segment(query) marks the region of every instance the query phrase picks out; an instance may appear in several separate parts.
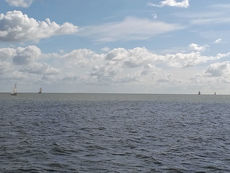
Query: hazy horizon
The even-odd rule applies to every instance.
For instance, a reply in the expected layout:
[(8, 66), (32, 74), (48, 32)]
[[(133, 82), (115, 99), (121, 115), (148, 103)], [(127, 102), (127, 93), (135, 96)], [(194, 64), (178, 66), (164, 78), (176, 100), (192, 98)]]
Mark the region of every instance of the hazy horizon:
[[(198, 91), (197, 93), (144, 93), (138, 92), (134, 93), (133, 91), (133, 93), (129, 92), (131, 93), (125, 92), (42, 92), (42, 94), (109, 94), (114, 95), (112, 94), (117, 95), (198, 95)], [(223, 96), (229, 96), (230, 94), (220, 94), (213, 92), (215, 93), (201, 93), (201, 95), (210, 96), (218, 96), (216, 95)], [(38, 91), (26, 91), (20, 92), (20, 91), (18, 92), (17, 90), (17, 94), (38, 94)], [(0, 90), (0, 94), (8, 94), (12, 93), (11, 91), (1, 92)]]

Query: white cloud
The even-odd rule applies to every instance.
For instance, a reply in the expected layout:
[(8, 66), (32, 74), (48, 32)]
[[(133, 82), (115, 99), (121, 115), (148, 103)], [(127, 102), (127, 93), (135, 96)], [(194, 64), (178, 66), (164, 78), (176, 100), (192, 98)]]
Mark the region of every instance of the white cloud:
[(230, 72), (230, 62), (228, 61), (223, 61), (225, 62), (221, 62), (210, 64), (207, 70), (206, 69), (206, 74), (207, 74), (212, 77), (225, 77), (229, 78)]
[(215, 61), (227, 55), (225, 54), (219, 54), (215, 57), (209, 56), (204, 56), (200, 54), (202, 53), (197, 51), (195, 52), (182, 53), (168, 54), (156, 54), (152, 52), (145, 48), (137, 47), (138, 48), (130, 49), (118, 48), (99, 54), (87, 49), (83, 49), (75, 50), (69, 53), (62, 55), (61, 59), (64, 59), (62, 64), (67, 70), (68, 74), (72, 74), (72, 79), (80, 79), (83, 75), (88, 81), (101, 82), (105, 82), (109, 83), (114, 82), (125, 82), (156, 81), (169, 81), (170, 78), (172, 81), (177, 79), (171, 77), (169, 78), (170, 69), (184, 69), (188, 67), (192, 68), (198, 65), (206, 63), (210, 61)]
[(227, 24), (230, 22), (229, 11), (227, 10), (216, 10), (210, 9), (207, 11), (208, 10), (204, 10), (201, 12), (184, 12), (182, 13), (180, 12), (173, 14), (177, 17), (181, 18), (185, 18), (187, 22), (188, 22), (193, 25), (206, 25), (223, 24)]
[(66, 63), (69, 63), (68, 66), (72, 66), (76, 67), (76, 65), (79, 66), (86, 66), (88, 67), (93, 64), (96, 65), (97, 61), (102, 59), (103, 54), (100, 54), (102, 55), (96, 53), (91, 50), (87, 49), (77, 49), (75, 50), (74, 50), (69, 53), (64, 54), (60, 57), (66, 61)]
[(74, 24), (66, 23), (59, 25), (55, 22), (51, 22), (49, 18), (44, 21), (38, 21), (33, 18), (29, 18), (26, 14), (24, 14), (20, 11), (10, 11), (5, 14), (0, 14), (0, 41), (12, 41), (16, 42), (33, 41), (37, 41), (41, 39), (50, 37), (55, 35), (59, 35), (72, 34), (76, 32), (77, 32), (77, 26), (72, 25)]
[(182, 29), (182, 26), (174, 24), (171, 24), (159, 21), (153, 21), (148, 19), (144, 19), (132, 17), (128, 17), (123, 20), (124, 21), (108, 23), (97, 26), (91, 26), (83, 28), (79, 33), (79, 35), (86, 36), (93, 38), (97, 41), (102, 42), (110, 42), (122, 40), (124, 41), (133, 40), (145, 40), (153, 37), (157, 35), (161, 34), (180, 29)]
[(11, 48), (1, 48), (0, 51), (0, 61), (3, 60), (1, 61), (5, 60), (4, 61), (14, 56), (15, 54), (15, 50)]
[(44, 62), (40, 62), (41, 60), (42, 55), (41, 51), (38, 47), (34, 46), (26, 46), (28, 47), (7, 48), (0, 48), (0, 52), (2, 56), (0, 56), (0, 79), (4, 78), (13, 79), (30, 79), (31, 81), (36, 80), (40, 77), (40, 78), (46, 76), (54, 75), (58, 74), (58, 70)]
[(183, 0), (179, 2), (176, 0), (164, 0), (159, 3), (161, 4), (155, 4), (151, 3), (148, 5), (155, 7), (160, 7), (169, 6), (173, 7), (188, 8), (189, 6), (189, 0)]
[(26, 65), (31, 63), (35, 61), (41, 54), (41, 53), (40, 49), (35, 46), (29, 46), (25, 48), (20, 47), (16, 49), (15, 50), (15, 55), (13, 57), (13, 63), (17, 65)]
[(218, 44), (222, 42), (222, 39), (220, 38), (216, 40), (213, 42), (216, 44)]
[(7, 75), (10, 70), (11, 66), (11, 64), (9, 62), (1, 61), (0, 62), (0, 76), (6, 76), (6, 73)]
[(212, 60), (216, 60), (218, 58), (214, 57), (204, 56), (199, 52), (192, 52), (188, 53), (182, 53), (168, 54), (164, 57), (166, 57), (166, 60), (169, 66), (180, 68), (190, 67), (202, 64)]
[[(20, 80), (20, 82), (27, 81), (33, 82), (40, 81), (45, 82), (43, 83), (56, 82), (65, 85), (80, 83), (81, 85), (96, 86), (113, 86), (136, 85), (151, 86), (155, 85), (160, 86), (189, 86), (192, 79), (198, 81), (203, 72), (208, 81), (210, 77), (225, 77), (229, 74), (230, 63), (217, 63), (222, 58), (230, 55), (230, 53), (218, 54), (215, 56), (205, 56), (199, 51), (180, 52), (168, 54), (159, 54), (142, 47), (137, 47), (132, 49), (118, 48), (105, 51), (107, 52), (98, 53), (88, 49), (77, 49), (66, 53), (62, 52), (46, 54), (42, 53), (38, 47), (34, 46), (26, 46), (28, 47), (8, 48), (0, 48), (0, 76), (0, 81), (4, 79), (9, 79)], [(214, 63), (208, 67), (207, 67), (210, 63)]]
[(191, 50), (201, 52), (206, 50), (207, 46), (201, 46), (197, 44), (193, 43), (192, 42), (189, 46)]
[(19, 7), (27, 8), (32, 4), (33, 0), (6, 0), (7, 3), (12, 6)]
[(39, 63), (35, 62), (33, 63), (29, 64), (31, 65), (26, 66), (22, 69), (19, 71), (29, 73), (31, 74), (44, 75), (55, 75), (59, 73), (59, 70), (44, 63)]

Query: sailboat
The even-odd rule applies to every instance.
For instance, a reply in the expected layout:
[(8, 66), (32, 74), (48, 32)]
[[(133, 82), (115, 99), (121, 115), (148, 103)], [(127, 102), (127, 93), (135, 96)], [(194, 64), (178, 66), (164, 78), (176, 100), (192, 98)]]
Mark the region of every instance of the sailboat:
[(42, 89), (41, 87), (38, 93), (38, 94), (42, 94)]
[(17, 94), (16, 84), (15, 83), (14, 88), (11, 94), (12, 96), (16, 96)]

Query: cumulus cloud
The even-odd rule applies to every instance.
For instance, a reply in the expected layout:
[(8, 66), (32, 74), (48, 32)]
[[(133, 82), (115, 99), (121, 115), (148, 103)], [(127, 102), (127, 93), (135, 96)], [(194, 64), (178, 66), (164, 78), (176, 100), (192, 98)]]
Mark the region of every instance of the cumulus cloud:
[(15, 54), (15, 50), (11, 48), (1, 48), (0, 51), (0, 60), (3, 60), (1, 61), (6, 60), (14, 56)]
[(189, 0), (183, 0), (178, 2), (177, 0), (164, 0), (159, 3), (161, 4), (155, 4), (151, 3), (148, 5), (155, 7), (161, 7), (168, 6), (173, 7), (188, 8), (189, 6)]
[(26, 66), (22, 69), (21, 68), (21, 72), (24, 72), (32, 74), (43, 75), (55, 75), (59, 73), (59, 70), (55, 68), (50, 66), (47, 64), (43, 63), (39, 63), (35, 62), (36, 63), (31, 63), (30, 65)]
[(30, 63), (35, 61), (41, 54), (41, 53), (40, 49), (35, 46), (29, 46), (25, 48), (20, 47), (15, 50), (15, 56), (13, 58), (13, 63), (17, 65), (25, 65), (30, 64)]
[(225, 62), (221, 62), (210, 64), (207, 70), (206, 69), (206, 74), (210, 75), (208, 76), (216, 77), (227, 76), (227, 78), (230, 74), (230, 62), (228, 61), (223, 61)]
[(212, 63), (205, 72), (206, 78), (215, 76), (216, 77), (222, 76), (229, 73), (230, 66), (229, 63), (218, 64), (217, 61), (224, 57), (229, 56), (230, 53), (218, 54), (215, 56), (205, 56), (199, 51), (180, 52), (163, 54), (155, 53), (143, 47), (138, 47), (131, 49), (120, 48), (108, 49), (104, 52), (99, 53), (88, 49), (77, 49), (67, 53), (61, 52), (47, 54), (43, 53), (37, 46), (28, 46), (27, 47), (7, 48), (0, 48), (0, 79), (9, 79), (33, 81), (54, 82), (58, 82), (67, 84), (72, 83), (78, 83), (92, 86), (99, 85), (109, 86), (122, 85), (141, 85), (139, 84), (148, 85), (180, 85), (184, 84), (187, 85), (191, 77), (196, 78), (197, 73), (202, 74), (207, 66)]
[(212, 60), (216, 60), (217, 59), (216, 57), (208, 56), (204, 56), (199, 52), (190, 52), (188, 53), (182, 53), (168, 54), (164, 57), (166, 57), (166, 60), (169, 66), (181, 68), (190, 67), (202, 64)]
[(138, 18), (132, 17), (128, 17), (123, 20), (124, 21), (114, 22), (108, 23), (97, 26), (91, 26), (83, 28), (80, 30), (79, 35), (83, 36), (87, 36), (91, 38), (93, 38), (97, 41), (102, 42), (110, 42), (122, 40), (124, 41), (133, 40), (145, 40), (154, 37), (154, 36), (183, 28), (182, 26), (175, 24), (171, 24), (159, 21), (154, 21), (147, 19)]
[(38, 21), (33, 18), (29, 18), (26, 14), (24, 14), (20, 11), (10, 11), (5, 14), (0, 14), (0, 41), (11, 41), (16, 42), (33, 41), (37, 41), (44, 38), (48, 38), (55, 35), (59, 35), (72, 34), (76, 32), (78, 27), (70, 23), (65, 23), (61, 25), (58, 24), (54, 22), (51, 22), (49, 18), (44, 21)]
[[(224, 54), (212, 57), (213, 56), (203, 56), (199, 51), (185, 53), (163, 54), (157, 54), (152, 52), (145, 48), (138, 47), (133, 49), (116, 48), (103, 53), (99, 54), (87, 49), (83, 49), (75, 50), (69, 53), (62, 55), (61, 58), (63, 61), (62, 65), (69, 68), (67, 68), (68, 73), (72, 73), (73, 78), (78, 79), (82, 76), (86, 76), (87, 80), (92, 80), (111, 83), (112, 82), (125, 82), (152, 81), (169, 81), (169, 79), (174, 80), (173, 77), (168, 77), (169, 75), (166, 69), (171, 69), (169, 68), (165, 68), (166, 66), (177, 69), (183, 68), (194, 67), (198, 65), (206, 63), (209, 61), (214, 61), (227, 55)], [(79, 76), (75, 77), (77, 73)], [(74, 76), (73, 71), (75, 74)]]
[(20, 7), (27, 8), (32, 4), (33, 0), (6, 0), (7, 3), (11, 6)]
[(0, 79), (4, 78), (13, 79), (25, 79), (36, 80), (40, 77), (40, 78), (46, 76), (54, 75), (58, 74), (59, 70), (55, 68), (44, 62), (41, 62), (42, 57), (42, 53), (40, 49), (38, 47), (34, 46), (26, 46), (28, 47), (7, 48), (1, 48), (0, 51)]

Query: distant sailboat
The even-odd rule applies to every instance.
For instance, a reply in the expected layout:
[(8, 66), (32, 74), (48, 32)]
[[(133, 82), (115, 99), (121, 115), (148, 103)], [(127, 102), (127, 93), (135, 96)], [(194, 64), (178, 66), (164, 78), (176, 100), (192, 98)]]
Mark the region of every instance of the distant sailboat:
[(42, 89), (41, 87), (38, 93), (38, 94), (42, 94)]
[(17, 94), (16, 83), (14, 87), (14, 88), (11, 94), (12, 96), (16, 96)]

